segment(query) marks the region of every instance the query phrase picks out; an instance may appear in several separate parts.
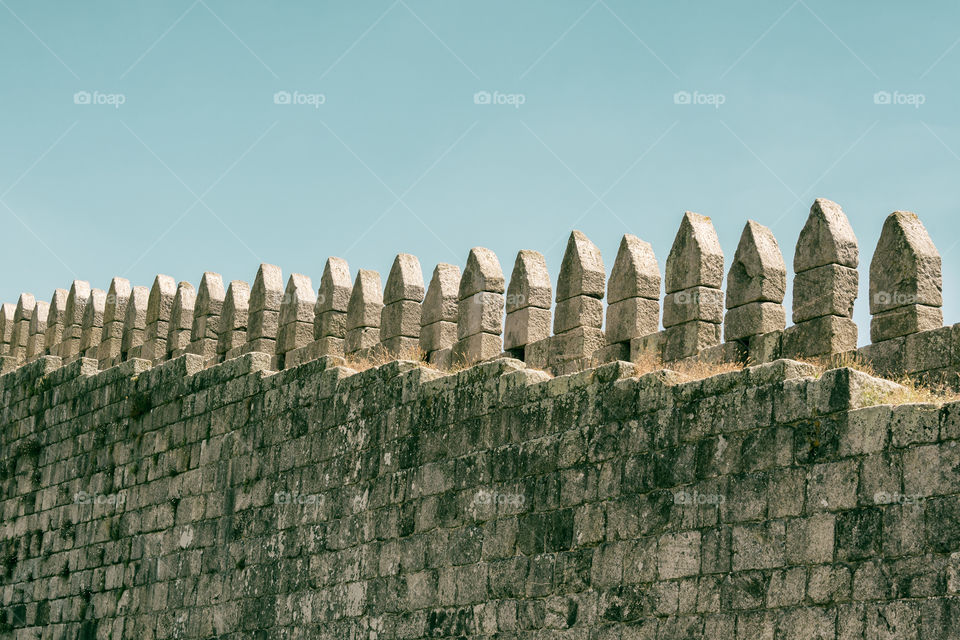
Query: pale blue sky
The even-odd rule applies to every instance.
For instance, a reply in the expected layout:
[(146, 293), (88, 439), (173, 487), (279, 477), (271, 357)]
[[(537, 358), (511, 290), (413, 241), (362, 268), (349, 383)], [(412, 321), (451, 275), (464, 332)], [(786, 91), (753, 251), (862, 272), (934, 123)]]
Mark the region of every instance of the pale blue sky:
[[(137, 1), (96, 2), (0, 0), (0, 141), (0, 209), (5, 231), (0, 299), (13, 302), (22, 290), (48, 301), (53, 290), (79, 277), (104, 290), (114, 274), (148, 286), (157, 272), (197, 284), (204, 269), (251, 281), (261, 260), (319, 279), (327, 255), (342, 255), (356, 269), (375, 268), (385, 276), (396, 252), (416, 253), (428, 278), (436, 261), (464, 263), (469, 247), (483, 245), (496, 251), (508, 275), (518, 248), (544, 251), (555, 279), (569, 229), (582, 229), (602, 250), (609, 271), (622, 233), (631, 232), (652, 243), (662, 266), (684, 209), (712, 216), (729, 262), (748, 217), (773, 228), (789, 266), (798, 234), (814, 197), (829, 197), (844, 206), (861, 244), (861, 295), (856, 305), (862, 343), (868, 340), (867, 271), (884, 216), (898, 208), (918, 212), (944, 257), (945, 322), (960, 321), (959, 238), (960, 109), (960, 6), (953, 2), (708, 2), (375, 0), (361, 2)], [(519, 96), (502, 100), (524, 104), (475, 104), (477, 91)], [(277, 91), (295, 92), (306, 104), (275, 104)], [(97, 100), (124, 104), (76, 104), (74, 95), (84, 90)], [(708, 104), (676, 104), (675, 93), (685, 91)], [(877, 104), (875, 93), (883, 91), (902, 104)]]

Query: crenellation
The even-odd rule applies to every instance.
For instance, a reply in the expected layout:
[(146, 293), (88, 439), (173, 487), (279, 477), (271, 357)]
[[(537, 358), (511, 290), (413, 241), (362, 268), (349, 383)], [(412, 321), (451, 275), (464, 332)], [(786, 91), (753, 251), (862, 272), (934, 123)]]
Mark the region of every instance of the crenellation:
[(247, 342), (247, 333), (250, 297), (250, 289), (247, 282), (236, 280), (229, 283), (226, 293), (219, 324), (220, 328), (219, 332), (217, 349), (218, 361), (223, 361), (242, 355), (241, 351)]
[(186, 353), (190, 343), (196, 304), (196, 291), (191, 283), (182, 280), (178, 285), (172, 306), (166, 344), (166, 360), (175, 359)]
[(18, 366), (26, 362), (31, 320), (36, 306), (36, 301), (33, 295), (29, 293), (21, 293), (14, 314), (12, 330), (8, 354), (15, 361)]
[(380, 274), (372, 270), (359, 269), (349, 299), (346, 321), (345, 355), (361, 356), (380, 344), (380, 327), (382, 310), (384, 306)]
[(425, 289), (421, 266), (417, 256), (402, 253), (397, 255), (388, 276), (383, 296), (384, 305), (381, 311), (380, 334), (381, 342), (388, 353), (408, 355), (419, 352), (420, 333), (422, 318), (422, 303), (424, 299)]
[(148, 297), (146, 313), (146, 324), (143, 344), (141, 349), (140, 356), (157, 364), (165, 360), (167, 355), (167, 340), (173, 304), (177, 289), (177, 284), (173, 278), (163, 274), (156, 276)]
[(480, 246), (470, 251), (462, 276), (458, 265), (438, 264), (426, 288), (418, 258), (398, 253), (382, 291), (378, 273), (361, 269), (354, 284), (346, 260), (329, 257), (315, 295), (309, 276), (293, 273), (284, 290), (281, 269), (262, 263), (252, 287), (238, 280), (231, 297), (218, 273), (205, 272), (197, 289), (161, 274), (149, 290), (114, 277), (106, 294), (77, 279), (68, 291), (57, 289), (48, 306), (23, 293), (17, 305), (6, 304), (0, 319), (0, 371), (9, 371), (49, 354), (68, 364), (80, 358), (95, 358), (103, 370), (138, 357), (156, 364), (188, 354), (200, 356), (206, 367), (252, 352), (269, 354), (272, 369), (284, 371), (321, 358), (381, 359), (388, 355), (417, 357), (443, 370), (510, 355), (557, 376), (613, 361), (703, 363), (768, 362), (784, 357), (832, 359), (842, 355), (859, 358), (879, 371), (960, 385), (960, 331), (942, 325), (942, 263), (935, 246), (915, 213), (898, 211), (887, 217), (871, 263), (872, 344), (857, 350), (857, 328), (852, 318), (859, 285), (857, 240), (839, 204), (821, 198), (814, 201), (794, 251), (793, 326), (785, 326), (786, 265), (772, 230), (752, 220), (744, 227), (723, 288), (724, 255), (710, 218), (686, 211), (661, 276), (652, 246), (635, 236), (624, 234), (607, 284), (601, 251), (581, 231), (571, 231), (555, 288), (541, 253), (524, 249), (517, 254), (508, 289), (496, 254)]
[(695, 356), (701, 350), (720, 344), (720, 339), (723, 308), (723, 294), (722, 289), (724, 257), (717, 234), (709, 217), (686, 211), (667, 259), (664, 284), (666, 294), (663, 305), (663, 324), (662, 357), (666, 362)]
[[(782, 304), (786, 291), (786, 266), (777, 242), (770, 228), (749, 220), (743, 231), (727, 277), (727, 286), (725, 302), (724, 338), (727, 343), (737, 341), (748, 345), (753, 337), (781, 332), (786, 328), (786, 315)], [(765, 362), (756, 357), (766, 357), (763, 347), (750, 354), (754, 362)]]
[(428, 363), (449, 365), (453, 346), (457, 338), (458, 296), (461, 274), (459, 266), (441, 263), (435, 267), (423, 301), (421, 312), (420, 349)]
[(280, 267), (268, 264), (261, 264), (256, 275), (249, 299), (249, 312), (245, 352), (258, 352), (273, 355), (277, 352), (277, 340), (279, 329), (279, 317), (284, 289), (284, 283)]
[(147, 310), (149, 303), (150, 289), (144, 286), (133, 286), (128, 300), (124, 322), (120, 356), (107, 366), (112, 366), (131, 359), (140, 358), (146, 337), (147, 317)]
[(107, 292), (96, 288), (92, 288), (84, 310), (78, 357), (85, 358), (97, 359), (99, 347), (102, 337), (107, 297)]
[(783, 351), (786, 356), (804, 355), (810, 357), (841, 353), (855, 349), (857, 344), (857, 328), (852, 319), (854, 301), (857, 297), (859, 277), (857, 270), (859, 255), (857, 240), (846, 216), (839, 205), (829, 200), (817, 198), (812, 206), (797, 243), (794, 258), (793, 317), (795, 325), (786, 329), (783, 338)]
[(88, 282), (74, 279), (67, 296), (64, 310), (62, 335), (57, 353), (63, 360), (65, 364), (71, 362), (80, 356), (80, 343), (82, 332), (83, 317), (87, 302), (90, 297), (91, 288)]
[(502, 352), (502, 320), (504, 309), (505, 280), (498, 258), (491, 250), (481, 247), (476, 247), (470, 250), (464, 271), (459, 283), (457, 314), (457, 340), (451, 349), (451, 364), (468, 365), (499, 356)]
[(195, 301), (193, 319), (190, 336), (190, 344), (186, 347), (187, 352), (201, 356), (208, 364), (216, 359), (217, 345), (221, 329), (221, 318), (226, 296), (226, 292), (221, 274), (213, 272), (205, 272), (201, 278)]
[(902, 336), (940, 328), (943, 323), (942, 310), (942, 270), (940, 254), (919, 218), (912, 212), (897, 211), (886, 217), (870, 266), (870, 283), (871, 341), (875, 343)]
[(102, 336), (97, 351), (96, 357), (100, 364), (101, 370), (119, 363), (122, 352), (123, 333), (128, 303), (132, 292), (130, 283), (126, 278), (114, 277), (111, 281), (107, 294), (104, 311)]
[(48, 302), (43, 301), (37, 301), (35, 308), (30, 321), (30, 325), (27, 352), (27, 362), (32, 362), (45, 354), (46, 346), (45, 340), (50, 307)]

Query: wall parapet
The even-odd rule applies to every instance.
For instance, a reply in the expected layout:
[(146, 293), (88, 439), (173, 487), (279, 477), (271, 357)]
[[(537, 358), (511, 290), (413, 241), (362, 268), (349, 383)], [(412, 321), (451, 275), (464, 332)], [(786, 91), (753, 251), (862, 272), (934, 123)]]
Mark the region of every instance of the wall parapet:
[(96, 357), (103, 369), (137, 357), (157, 364), (187, 352), (202, 356), (206, 367), (252, 351), (272, 356), (275, 368), (292, 367), (323, 356), (365, 357), (378, 352), (405, 356), (421, 351), (424, 360), (449, 368), (509, 355), (557, 375), (574, 372), (605, 362), (654, 360), (763, 363), (782, 358), (824, 358), (853, 353), (885, 374), (911, 374), (929, 381), (960, 385), (960, 328), (942, 326), (942, 264), (935, 246), (916, 214), (899, 210), (886, 218), (870, 266), (871, 345), (858, 349), (853, 310), (858, 293), (860, 250), (849, 221), (838, 204), (819, 197), (813, 204), (794, 251), (792, 325), (787, 326), (783, 304), (787, 275), (782, 252), (771, 230), (752, 220), (746, 223), (723, 286), (724, 255), (710, 218), (687, 211), (666, 260), (662, 285), (656, 256), (647, 242), (628, 234), (623, 237), (608, 283), (601, 252), (582, 232), (572, 231), (555, 288), (541, 253), (520, 250), (508, 283), (493, 251), (480, 247), (470, 250), (463, 273), (454, 265), (438, 264), (427, 287), (417, 257), (399, 253), (383, 288), (379, 273), (360, 268), (353, 283), (346, 260), (329, 258), (316, 292), (308, 276), (292, 273), (284, 290), (280, 267), (261, 264), (252, 288), (241, 280), (230, 283), (225, 293), (221, 276), (205, 272), (198, 290), (160, 274), (149, 291), (115, 277), (106, 294), (79, 280), (55, 292), (49, 304), (23, 293), (16, 307), (7, 303), (0, 314), (0, 373), (50, 354), (68, 363), (81, 356)]

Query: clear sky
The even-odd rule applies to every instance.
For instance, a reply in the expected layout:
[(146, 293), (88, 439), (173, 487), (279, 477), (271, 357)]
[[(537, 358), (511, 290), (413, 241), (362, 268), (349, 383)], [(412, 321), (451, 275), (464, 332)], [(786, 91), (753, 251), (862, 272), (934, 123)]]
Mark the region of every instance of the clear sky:
[(814, 197), (827, 197), (843, 205), (861, 244), (861, 294), (855, 310), (863, 344), (868, 340), (867, 270), (885, 215), (899, 209), (918, 212), (944, 257), (945, 322), (960, 322), (960, 127), (960, 5), (954, 2), (829, 2), (822, 0), (640, 2), (624, 0), (366, 0), (359, 2), (192, 0), (91, 2), (0, 0), (0, 211), (4, 233), (0, 299), (13, 302), (25, 290), (44, 300), (77, 277), (105, 290), (116, 274), (148, 287), (158, 272), (198, 284), (203, 270), (251, 282), (261, 261), (319, 279), (329, 254), (385, 275), (398, 251), (418, 255), (427, 280), (436, 262), (464, 263), (472, 246), (493, 248), (509, 277), (517, 249), (541, 250), (555, 279), (569, 230), (580, 228), (602, 249), (609, 272), (622, 233), (634, 233), (652, 244), (662, 267), (685, 209), (712, 216), (729, 262), (747, 218), (772, 227), (790, 268), (794, 245)]

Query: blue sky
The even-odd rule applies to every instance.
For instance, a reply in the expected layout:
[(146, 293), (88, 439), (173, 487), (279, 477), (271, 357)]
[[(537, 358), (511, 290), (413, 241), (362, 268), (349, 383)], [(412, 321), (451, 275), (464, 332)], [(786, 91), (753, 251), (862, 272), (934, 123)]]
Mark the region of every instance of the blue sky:
[(327, 255), (344, 256), (353, 270), (372, 267), (385, 276), (396, 252), (418, 255), (427, 279), (437, 261), (464, 264), (469, 247), (483, 245), (496, 251), (508, 275), (518, 249), (542, 250), (555, 278), (569, 230), (582, 229), (602, 250), (609, 271), (622, 233), (631, 232), (652, 243), (662, 266), (684, 210), (712, 216), (729, 262), (748, 217), (773, 228), (790, 267), (796, 239), (815, 196), (841, 203), (861, 243), (861, 295), (855, 308), (863, 343), (868, 341), (867, 271), (884, 216), (899, 208), (918, 212), (944, 257), (945, 322), (960, 321), (959, 212), (960, 7), (955, 3), (839, 3), (814, 0), (719, 3), (707, 2), (379, 0), (361, 2), (137, 1), (83, 3), (0, 0), (0, 140), (0, 209), (5, 231), (0, 299), (14, 302), (22, 290), (44, 299), (77, 277), (105, 290), (114, 274), (148, 286), (158, 272), (197, 284), (205, 269), (251, 282), (260, 261), (319, 279)]

